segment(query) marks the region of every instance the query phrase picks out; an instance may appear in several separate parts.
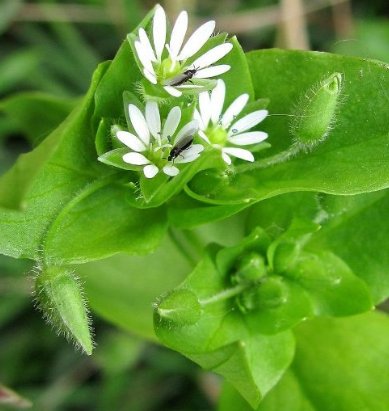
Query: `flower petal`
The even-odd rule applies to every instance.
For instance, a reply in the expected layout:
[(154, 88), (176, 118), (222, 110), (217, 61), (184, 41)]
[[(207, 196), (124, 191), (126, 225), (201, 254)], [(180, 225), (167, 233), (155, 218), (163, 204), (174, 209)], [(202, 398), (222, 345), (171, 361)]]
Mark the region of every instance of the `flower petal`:
[(146, 150), (146, 146), (144, 144), (139, 138), (132, 134), (126, 131), (119, 131), (116, 133), (116, 137), (124, 144), (132, 150), (137, 152), (141, 152)]
[(212, 20), (205, 23), (198, 28), (190, 37), (179, 54), (178, 56), (178, 60), (184, 60), (192, 56), (199, 51), (208, 40), (212, 34), (215, 28), (215, 21)]
[(249, 95), (245, 93), (236, 98), (227, 109), (224, 114), (222, 118), (222, 126), (226, 129), (235, 118), (237, 116), (238, 116), (243, 109), (247, 103), (249, 98)]
[(232, 161), (230, 157), (223, 151), (225, 150), (222, 150), (222, 157), (225, 162), (229, 165), (233, 162)]
[(159, 171), (158, 167), (153, 164), (148, 164), (150, 165), (146, 165), (143, 169), (143, 172), (146, 178), (153, 178)]
[(174, 161), (179, 164), (187, 163), (191, 162), (195, 160), (199, 157), (201, 152), (204, 150), (204, 146), (200, 144), (194, 144), (183, 151), (176, 157)]
[(158, 104), (154, 101), (149, 101), (146, 103), (145, 112), (146, 122), (151, 133), (155, 138), (156, 140), (160, 142), (161, 124), (160, 115), (158, 107)]
[(225, 84), (223, 80), (218, 80), (217, 83), (216, 87), (212, 90), (210, 98), (211, 102), (211, 119), (213, 124), (218, 124), (220, 120), (220, 116), (223, 108), (225, 97), (225, 93), (226, 89)]
[(157, 84), (157, 80), (155, 75), (147, 71), (147, 69), (145, 69), (144, 68), (143, 73), (148, 80), (153, 84)]
[(164, 86), (165, 91), (167, 92), (174, 97), (180, 97), (182, 94), (182, 92), (178, 90), (174, 87), (170, 86)]
[(233, 46), (231, 43), (224, 43), (215, 47), (208, 51), (193, 62), (192, 65), (198, 69), (207, 67), (212, 64), (219, 60), (227, 54), (232, 50)]
[(231, 126), (228, 134), (229, 136), (231, 135), (240, 133), (249, 129), (260, 123), (268, 114), (268, 110), (258, 110), (246, 115)]
[(197, 71), (193, 77), (194, 78), (204, 79), (217, 76), (226, 72), (232, 68), (228, 65), (218, 65), (216, 66), (208, 67)]
[(145, 52), (144, 48), (143, 48), (141, 43), (139, 41), (135, 41), (134, 44), (139, 60), (147, 71), (155, 75), (155, 72), (153, 67), (151, 61)]
[(207, 136), (204, 132), (205, 131), (199, 130), (198, 133), (199, 136), (205, 141), (209, 144), (211, 144), (208, 137)]
[(144, 50), (144, 52), (148, 57), (151, 61), (156, 62), (158, 62), (157, 61), (154, 50), (152, 49), (150, 41), (144, 29), (140, 28), (138, 34), (139, 32), (139, 40)]
[(255, 131), (251, 132), (248, 132), (228, 137), (228, 141), (234, 144), (239, 145), (247, 145), (259, 143), (265, 140), (268, 136), (269, 135), (265, 132), (259, 131)]
[(252, 162), (254, 161), (254, 157), (252, 153), (248, 150), (240, 148), (230, 147), (225, 147), (222, 152), (238, 158), (248, 161)]
[(176, 167), (172, 165), (167, 165), (163, 167), (163, 171), (166, 175), (174, 177), (175, 176), (179, 174), (179, 169)]
[(142, 113), (139, 109), (139, 108), (132, 104), (129, 104), (128, 108), (130, 120), (136, 132), (139, 137), (144, 143), (147, 147), (149, 145), (150, 141), (150, 136), (149, 129), (148, 129), (146, 121)]
[(210, 97), (208, 91), (199, 94), (199, 108), (201, 117), (203, 122), (204, 128), (205, 129), (208, 127), (209, 121), (211, 117), (211, 104)]
[(182, 139), (188, 136), (196, 134), (198, 130), (199, 126), (198, 121), (196, 120), (192, 120), (183, 127), (181, 129), (178, 133), (174, 141), (174, 144), (176, 144)]
[(188, 24), (188, 15), (186, 11), (182, 11), (177, 18), (173, 27), (169, 46), (168, 50), (172, 59), (176, 60), (183, 42), (187, 30)]
[(159, 5), (157, 5), (155, 11), (153, 22), (153, 38), (156, 55), (159, 62), (161, 57), (164, 47), (166, 39), (166, 15), (164, 9)]
[(205, 128), (202, 118), (198, 110), (196, 109), (195, 109), (193, 114), (193, 118), (197, 120), (199, 124), (199, 128), (200, 130), (204, 130)]
[(181, 118), (181, 111), (180, 107), (176, 106), (170, 110), (170, 111), (165, 122), (162, 133), (162, 140), (165, 140), (170, 138), (174, 135)]
[(130, 152), (123, 155), (123, 161), (125, 161), (127, 163), (135, 165), (143, 165), (148, 164), (151, 162), (142, 154), (134, 152)]

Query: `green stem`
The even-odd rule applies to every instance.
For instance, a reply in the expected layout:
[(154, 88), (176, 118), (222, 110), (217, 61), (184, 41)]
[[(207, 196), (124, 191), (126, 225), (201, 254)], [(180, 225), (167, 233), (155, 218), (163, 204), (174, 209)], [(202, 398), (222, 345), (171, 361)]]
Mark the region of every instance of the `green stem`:
[(235, 287), (224, 290), (221, 292), (211, 297), (205, 299), (199, 300), (200, 305), (203, 307), (207, 305), (216, 303), (225, 300), (229, 299), (239, 294), (246, 289), (252, 286), (252, 284), (240, 284), (236, 286)]

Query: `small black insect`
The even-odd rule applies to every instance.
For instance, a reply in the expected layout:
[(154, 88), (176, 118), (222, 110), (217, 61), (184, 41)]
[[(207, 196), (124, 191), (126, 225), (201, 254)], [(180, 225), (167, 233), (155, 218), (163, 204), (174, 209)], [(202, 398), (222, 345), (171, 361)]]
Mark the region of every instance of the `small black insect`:
[(177, 76), (173, 79), (169, 85), (172, 86), (177, 86), (181, 85), (186, 82), (191, 80), (198, 70), (198, 68), (192, 68), (194, 69), (190, 69), (186, 70), (181, 74)]
[(187, 135), (179, 140), (172, 148), (170, 152), (168, 157), (168, 161), (173, 161), (174, 163), (174, 159), (178, 157), (181, 153), (190, 147), (193, 141), (194, 137), (193, 135)]

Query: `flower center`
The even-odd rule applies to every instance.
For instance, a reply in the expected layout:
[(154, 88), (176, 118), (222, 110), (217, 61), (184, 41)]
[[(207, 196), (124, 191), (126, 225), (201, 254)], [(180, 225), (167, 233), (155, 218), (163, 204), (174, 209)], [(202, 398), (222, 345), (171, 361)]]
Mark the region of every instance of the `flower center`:
[(171, 148), (171, 144), (168, 144), (161, 146), (158, 144), (154, 144), (156, 145), (151, 145), (151, 146), (146, 157), (154, 164), (160, 169), (162, 169), (168, 162), (168, 158)]
[(182, 68), (180, 64), (176, 61), (173, 61), (170, 57), (166, 57), (168, 58), (163, 59), (159, 66), (155, 68), (157, 76), (159, 83), (162, 83), (167, 80), (172, 79), (178, 75), (182, 72)]
[(219, 126), (210, 126), (212, 127), (208, 127), (205, 133), (208, 137), (212, 145), (213, 144), (218, 144), (216, 145), (224, 146), (227, 140), (227, 132), (223, 127)]

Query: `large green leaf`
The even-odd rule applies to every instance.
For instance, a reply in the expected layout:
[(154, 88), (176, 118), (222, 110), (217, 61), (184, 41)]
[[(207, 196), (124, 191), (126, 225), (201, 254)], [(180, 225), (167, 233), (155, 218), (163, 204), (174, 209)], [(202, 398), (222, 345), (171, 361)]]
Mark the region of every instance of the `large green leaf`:
[[(259, 200), (283, 193), (297, 191), (318, 191), (333, 194), (354, 194), (378, 190), (389, 186), (389, 153), (386, 149), (389, 140), (388, 127), (389, 110), (387, 93), (389, 78), (387, 67), (384, 63), (323, 53), (275, 50), (265, 50), (248, 53), (247, 57), (252, 76), (256, 98), (270, 98), (269, 111), (271, 115), (265, 121), (263, 127), (269, 134), (269, 141), (273, 148), (264, 153), (276, 155), (268, 160), (259, 154), (256, 163), (236, 166), (236, 174), (231, 175), (229, 183), (224, 189), (209, 193), (205, 196), (196, 191), (192, 182), (190, 194), (203, 201), (217, 203), (237, 203), (252, 200)], [(316, 85), (334, 72), (341, 73), (343, 80), (339, 104), (331, 122), (332, 126), (326, 139), (310, 150), (302, 150), (297, 153), (293, 148), (294, 140), (290, 132), (291, 124), (290, 118), (296, 115), (295, 107), (310, 90), (311, 99)], [(319, 110), (317, 114), (318, 119), (322, 116)]]
[[(315, 319), (299, 326), (295, 331), (297, 342), (295, 358), (290, 368), (277, 385), (264, 399), (256, 411), (347, 411), (351, 410), (368, 411), (385, 411), (389, 403), (387, 359), (389, 355), (388, 341), (389, 337), (389, 321), (387, 316), (381, 313), (369, 313), (343, 319)], [(251, 409), (232, 387), (225, 387), (220, 404), (219, 411), (247, 411)]]

